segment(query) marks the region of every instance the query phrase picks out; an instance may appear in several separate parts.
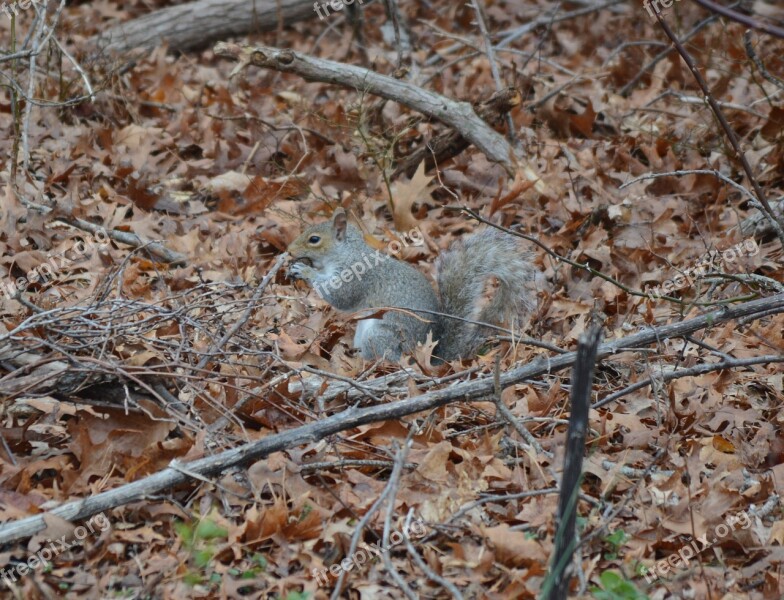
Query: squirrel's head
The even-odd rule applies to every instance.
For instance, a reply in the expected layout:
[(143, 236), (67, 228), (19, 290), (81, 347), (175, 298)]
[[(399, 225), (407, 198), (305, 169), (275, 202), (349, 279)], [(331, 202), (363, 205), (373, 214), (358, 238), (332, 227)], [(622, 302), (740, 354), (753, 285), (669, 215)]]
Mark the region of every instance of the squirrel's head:
[(358, 228), (349, 223), (344, 209), (338, 208), (334, 213), (331, 221), (324, 222), (309, 227), (288, 246), (287, 250), (294, 261), (308, 259), (313, 267), (320, 270), (324, 268), (326, 262), (335, 262), (329, 259), (341, 251), (341, 246), (362, 241), (362, 235)]

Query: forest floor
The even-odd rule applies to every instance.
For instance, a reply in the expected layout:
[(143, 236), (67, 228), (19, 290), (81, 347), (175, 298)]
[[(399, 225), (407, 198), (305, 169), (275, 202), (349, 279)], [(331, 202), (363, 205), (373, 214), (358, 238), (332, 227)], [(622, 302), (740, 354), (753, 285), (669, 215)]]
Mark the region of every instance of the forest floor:
[[(567, 15), (585, 4), (503, 0), (487, 3), (485, 16), (502, 82), (519, 90), (523, 102), (511, 112), (515, 145), (540, 183), (512, 177), (473, 146), (429, 171), (391, 177), (395, 159), (447, 129), (441, 123), (367, 93), (251, 66), (230, 78), (235, 62), (216, 56), (211, 45), (185, 54), (158, 47), (131, 62), (89, 50), (90, 35), (166, 3), (97, 1), (65, 6), (52, 36), (78, 60), (94, 89), (94, 102), (14, 109), (6, 78), (0, 91), (0, 274), (0, 400), (0, 590), (17, 598), (328, 598), (344, 563), (343, 598), (368, 598), (437, 598), (532, 598), (540, 595), (551, 565), (571, 378), (567, 368), (506, 386), (501, 399), (542, 448), (537, 452), (498, 414), (492, 394), (409, 416), (363, 424), (206, 477), (189, 476), (186, 463), (337, 415), (354, 404), (392, 403), (502, 372), (576, 348), (580, 335), (599, 322), (607, 342), (784, 291), (782, 241), (767, 229), (740, 226), (759, 212), (750, 200), (755, 192), (700, 88), (655, 19), (638, 2), (622, 2), (515, 31), (543, 15)], [(784, 316), (781, 308), (767, 315), (724, 322), (605, 357), (597, 367), (592, 403), (625, 391), (591, 411), (578, 514), (579, 558), (571, 595), (618, 600), (637, 598), (780, 598), (784, 591), (784, 519), (779, 497), (784, 491)], [(536, 238), (550, 253), (535, 245), (538, 305), (522, 335), (546, 344), (492, 342), (473, 360), (432, 366), (427, 348), (404, 360), (410, 373), (396, 378), (400, 364), (365, 362), (351, 346), (356, 323), (279, 270), (254, 294), (285, 248), (309, 224), (327, 219), (338, 205), (360, 220), (380, 248), (416, 228), (425, 243), (406, 245), (398, 255), (432, 277), (436, 254), (479, 225), (461, 207)], [(357, 28), (343, 12), (232, 41), (278, 47), (374, 70), (457, 100), (480, 103), (497, 91), (473, 5), (441, 1), (399, 3), (413, 46), (406, 56), (382, 1), (359, 4)], [(772, 203), (784, 194), (784, 87), (765, 77), (744, 46), (744, 25), (714, 16), (693, 2), (678, 2), (663, 15), (696, 63), (745, 151), (760, 189)], [(94, 496), (165, 470), (176, 458), (187, 481), (150, 491), (73, 523), (46, 513), (57, 505)], [(85, 93), (84, 78), (51, 40), (37, 57), (34, 97), (56, 103)], [(749, 41), (772, 79), (784, 77), (784, 40), (755, 31)], [(47, 528), (22, 538), (3, 538), (3, 526), (42, 513)], [(32, 8), (15, 20), (17, 44), (33, 25)], [(3, 61), (0, 70), (23, 81), (28, 62)], [(11, 20), (0, 14), (0, 47), (11, 49)], [(350, 553), (352, 536), (373, 507), (359, 535), (360, 549)], [(754, 6), (782, 19), (781, 10), (759, 1)], [(161, 245), (184, 260), (164, 262)], [(593, 273), (555, 258), (554, 254), (592, 268)], [(726, 361), (734, 368), (694, 369)], [(103, 228), (89, 235), (84, 221)]]

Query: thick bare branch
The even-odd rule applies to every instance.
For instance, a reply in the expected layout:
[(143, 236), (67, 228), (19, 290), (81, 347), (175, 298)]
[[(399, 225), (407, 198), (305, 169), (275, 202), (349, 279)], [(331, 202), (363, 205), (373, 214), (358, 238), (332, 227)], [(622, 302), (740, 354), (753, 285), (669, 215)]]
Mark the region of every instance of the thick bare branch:
[[(249, 65), (295, 74), (307, 80), (333, 84), (372, 94), (399, 103), (448, 125), (471, 142), (491, 160), (501, 164), (511, 176), (520, 168), (520, 162), (511, 145), (480, 118), (469, 103), (456, 101), (439, 94), (425, 90), (415, 85), (360, 67), (308, 56), (291, 50), (262, 46), (252, 47), (220, 42), (213, 49), (217, 55), (238, 60), (240, 63), (233, 73), (238, 72)], [(525, 167), (526, 178), (532, 181), (539, 180), (529, 167)]]

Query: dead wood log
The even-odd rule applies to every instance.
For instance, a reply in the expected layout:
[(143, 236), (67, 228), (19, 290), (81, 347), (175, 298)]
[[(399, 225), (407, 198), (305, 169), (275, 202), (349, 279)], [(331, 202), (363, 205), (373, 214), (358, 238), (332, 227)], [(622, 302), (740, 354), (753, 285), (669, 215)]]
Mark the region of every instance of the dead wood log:
[(399, 103), (447, 125), (471, 142), (492, 161), (501, 164), (512, 177), (521, 167), (527, 180), (536, 181), (539, 192), (544, 191), (544, 185), (530, 167), (525, 164), (505, 138), (487, 125), (476, 113), (470, 103), (456, 101), (412, 84), (360, 67), (308, 56), (291, 50), (262, 46), (253, 47), (220, 42), (213, 49), (217, 55), (240, 61), (232, 75), (251, 65), (297, 75), (308, 81), (317, 81), (336, 85), (375, 95)]
[[(184, 464), (174, 461), (164, 470), (129, 484), (80, 500), (66, 503), (46, 513), (3, 524), (0, 528), (0, 545), (34, 535), (46, 527), (44, 517), (51, 514), (70, 521), (84, 519), (109, 509), (140, 500), (145, 497), (184, 483), (193, 478), (203, 478), (219, 474), (228, 469), (262, 459), (272, 453), (316, 441), (365, 424), (396, 419), (456, 402), (482, 400), (492, 395), (496, 384), (494, 376), (489, 376), (465, 382), (397, 402), (360, 409), (353, 408), (327, 418)], [(626, 337), (616, 339), (600, 345), (597, 352), (597, 359), (669, 339), (686, 335), (739, 318), (753, 319), (784, 312), (784, 293), (766, 298), (712, 311), (688, 320), (660, 327), (654, 327)], [(542, 357), (532, 362), (513, 369), (500, 376), (500, 386), (505, 387), (568, 368), (574, 364), (577, 353), (572, 352), (554, 357)]]
[(146, 49), (167, 43), (171, 49), (185, 51), (203, 47), (213, 41), (254, 32), (264, 32), (274, 30), (280, 25), (286, 25), (316, 16), (312, 0), (198, 0), (185, 4), (167, 7), (115, 26), (91, 39), (93, 44), (110, 51), (121, 53), (136, 49)]

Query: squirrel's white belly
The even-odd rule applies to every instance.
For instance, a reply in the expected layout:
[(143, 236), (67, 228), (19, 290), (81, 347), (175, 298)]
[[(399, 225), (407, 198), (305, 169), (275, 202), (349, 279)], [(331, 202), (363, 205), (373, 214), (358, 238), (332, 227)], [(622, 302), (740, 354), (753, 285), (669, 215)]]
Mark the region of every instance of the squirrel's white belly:
[(366, 319), (358, 322), (353, 344), (355, 348), (361, 348), (369, 338), (373, 336), (375, 327), (381, 323), (381, 319)]

